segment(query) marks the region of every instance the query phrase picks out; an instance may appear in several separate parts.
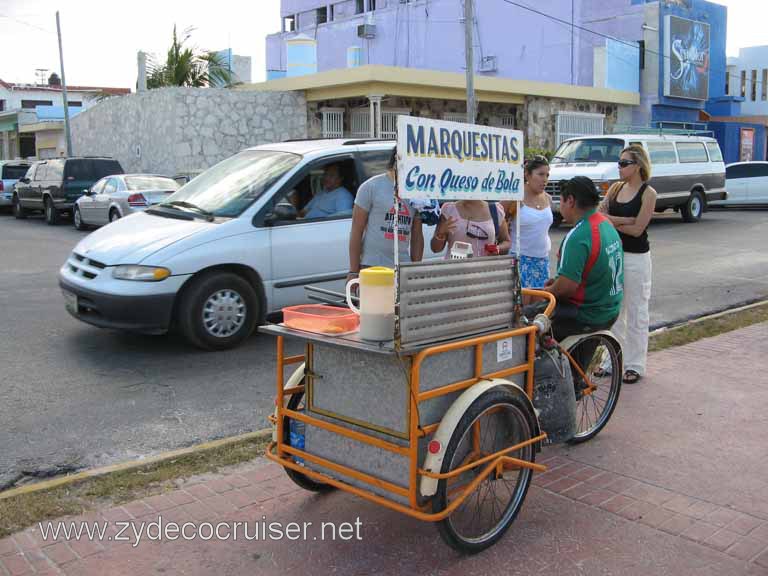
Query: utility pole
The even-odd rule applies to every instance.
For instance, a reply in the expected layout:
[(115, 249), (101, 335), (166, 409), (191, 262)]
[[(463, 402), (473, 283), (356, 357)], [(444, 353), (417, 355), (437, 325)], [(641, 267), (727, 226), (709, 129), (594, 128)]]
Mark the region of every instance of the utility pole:
[(67, 92), (64, 67), (62, 43), (60, 25), (60, 20), (59, 13), (57, 10), (56, 15), (56, 20), (60, 58), (61, 77), (64, 113), (66, 145), (66, 153), (67, 157), (72, 156), (72, 148), (69, 117)]
[(467, 111), (467, 123), (474, 124), (476, 120), (476, 106), (474, 88), (474, 68), (473, 45), (473, 0), (464, 0), (465, 42), (466, 68)]

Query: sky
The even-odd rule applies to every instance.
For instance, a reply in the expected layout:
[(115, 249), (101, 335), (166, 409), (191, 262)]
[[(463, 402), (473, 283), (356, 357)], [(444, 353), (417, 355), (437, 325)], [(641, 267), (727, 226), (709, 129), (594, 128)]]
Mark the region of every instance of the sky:
[[(195, 27), (190, 41), (201, 49), (218, 50), (231, 47), (234, 53), (252, 57), (252, 82), (265, 80), (265, 36), (280, 30), (279, 0), (222, 1), (215, 3), (196, 0), (133, 0), (129, 2), (112, 0), (0, 0), (0, 35), (4, 54), (0, 62), (0, 79), (10, 82), (36, 82), (35, 70), (39, 68), (60, 72), (55, 15), (60, 10), (66, 78), (68, 85), (78, 85), (135, 88), (136, 76), (136, 53), (141, 50), (163, 57), (170, 44), (174, 23), (179, 32), (189, 27)], [(728, 8), (727, 55), (736, 56), (740, 47), (768, 44), (765, 24), (768, 19), (768, 5), (765, 0), (715, 0)]]

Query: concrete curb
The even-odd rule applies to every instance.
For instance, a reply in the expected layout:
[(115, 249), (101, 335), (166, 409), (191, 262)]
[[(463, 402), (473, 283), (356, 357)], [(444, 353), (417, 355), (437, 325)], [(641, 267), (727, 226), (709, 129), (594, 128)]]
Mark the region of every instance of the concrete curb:
[[(113, 473), (136, 469), (175, 458), (229, 445), (245, 440), (262, 438), (266, 438), (272, 434), (272, 429), (261, 430), (225, 438), (155, 455), (144, 459), (131, 461), (93, 469), (36, 483), (26, 485), (0, 492), (0, 500), (33, 493), (71, 484), (89, 478), (102, 476)], [(687, 320), (681, 323), (657, 328), (650, 332), (650, 336), (686, 327), (704, 321), (724, 316), (768, 304), (768, 300), (762, 300), (692, 319)]]
[(176, 458), (223, 447), (243, 441), (270, 437), (273, 429), (269, 428), (234, 436), (224, 438), (184, 448), (162, 453), (142, 459), (130, 461), (88, 470), (36, 483), (28, 484), (0, 492), (0, 501), (14, 497), (52, 489), (58, 487), (65, 486), (85, 479), (98, 477), (114, 473), (138, 469), (154, 464), (170, 460)]

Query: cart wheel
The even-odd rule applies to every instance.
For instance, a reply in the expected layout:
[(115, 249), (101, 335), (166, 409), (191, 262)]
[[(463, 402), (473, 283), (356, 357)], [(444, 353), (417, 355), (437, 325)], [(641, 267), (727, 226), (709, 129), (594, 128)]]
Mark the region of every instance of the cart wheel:
[[(525, 498), (532, 476), (532, 469), (506, 466), (501, 476), (492, 471), (449, 517), (438, 523), (439, 532), (448, 545), (463, 553), (477, 553), (492, 545), (502, 537), (517, 515)], [(528, 440), (533, 436), (535, 417), (529, 406), (508, 390), (494, 388), (478, 397), (463, 415), (448, 444), (441, 472), (445, 473), (515, 444)], [(456, 477), (440, 480), (433, 503), (433, 512), (440, 512), (451, 504), (486, 465), (481, 465)], [(535, 458), (534, 445), (529, 445), (507, 455), (518, 459), (533, 462)]]
[[(316, 492), (326, 492), (336, 489), (331, 485), (316, 481), (299, 472), (289, 468), (285, 468), (286, 473), (292, 481), (305, 490)], [(304, 392), (300, 392), (292, 395), (289, 399), (287, 406), (288, 409), (300, 412), (305, 411)], [(283, 441), (290, 444), (290, 418), (285, 417), (283, 424)]]
[(583, 382), (574, 369), (573, 374), (576, 393), (576, 435), (567, 442), (575, 444), (587, 441), (596, 436), (607, 424), (617, 404), (622, 382), (622, 356), (620, 347), (614, 341), (599, 334), (595, 334), (586, 337), (575, 344), (569, 351), (574, 360), (579, 363), (596, 389), (585, 395)]

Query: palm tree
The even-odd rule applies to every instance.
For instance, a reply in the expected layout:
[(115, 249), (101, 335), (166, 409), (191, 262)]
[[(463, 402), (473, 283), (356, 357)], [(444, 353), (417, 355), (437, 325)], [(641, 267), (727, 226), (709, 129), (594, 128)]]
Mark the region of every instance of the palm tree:
[(211, 86), (228, 86), (232, 84), (233, 76), (227, 65), (216, 52), (201, 51), (196, 47), (188, 47), (184, 45), (190, 38), (193, 28), (189, 28), (184, 31), (180, 41), (177, 36), (176, 28), (174, 24), (172, 44), (167, 53), (166, 61), (162, 64), (150, 57), (148, 65), (147, 87), (150, 89), (171, 86), (202, 87)]

